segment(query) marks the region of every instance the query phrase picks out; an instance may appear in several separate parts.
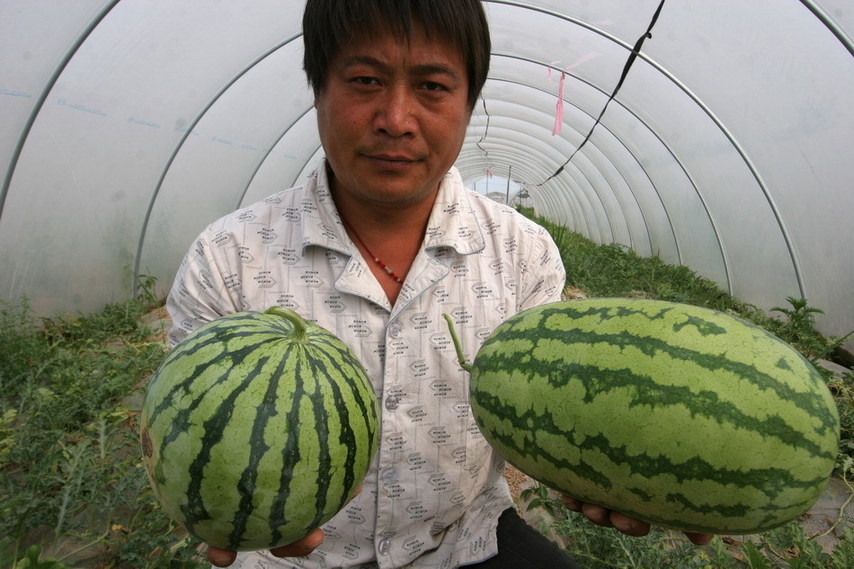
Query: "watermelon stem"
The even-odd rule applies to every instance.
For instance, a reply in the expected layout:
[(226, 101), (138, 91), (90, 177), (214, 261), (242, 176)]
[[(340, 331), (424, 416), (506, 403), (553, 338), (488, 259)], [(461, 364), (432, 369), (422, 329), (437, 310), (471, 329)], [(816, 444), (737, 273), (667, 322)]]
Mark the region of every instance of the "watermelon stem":
[(471, 373), (472, 369), (472, 365), (467, 362), (462, 350), (461, 343), (457, 335), (453, 321), (450, 315), (443, 313), (443, 316), (448, 325), (450, 333), (455, 349), (460, 366), (467, 372)]
[(306, 338), (307, 325), (306, 321), (298, 314), (294, 311), (288, 308), (279, 306), (272, 306), (265, 311), (266, 314), (275, 315), (283, 318), (292, 323), (293, 327), (291, 335), (293, 341), (301, 342)]

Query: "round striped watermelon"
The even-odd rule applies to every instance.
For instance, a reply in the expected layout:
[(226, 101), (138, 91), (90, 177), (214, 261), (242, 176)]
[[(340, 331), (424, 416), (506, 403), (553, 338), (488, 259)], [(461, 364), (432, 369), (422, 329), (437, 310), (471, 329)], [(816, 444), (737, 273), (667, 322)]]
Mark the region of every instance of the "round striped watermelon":
[(252, 550), (276, 547), (302, 538), (337, 513), (357, 493), (375, 453), (378, 440), (378, 402), (364, 368), (346, 345), (331, 333), (284, 308), (275, 307), (263, 312), (245, 312), (229, 315), (200, 327), (172, 350), (148, 385), (141, 413), (141, 432), (144, 460), (154, 492), (165, 510), (191, 533), (210, 545), (233, 550)]
[(515, 315), (494, 330), (478, 352), (470, 370), (471, 409), (486, 439), (512, 464), (536, 480), (579, 499), (613, 509), (651, 523), (686, 531), (721, 534), (754, 534), (778, 526), (801, 515), (819, 498), (833, 469), (838, 450), (839, 420), (835, 404), (819, 372), (793, 348), (767, 331), (732, 316), (708, 309), (662, 301), (617, 298), (565, 301), (534, 308)]

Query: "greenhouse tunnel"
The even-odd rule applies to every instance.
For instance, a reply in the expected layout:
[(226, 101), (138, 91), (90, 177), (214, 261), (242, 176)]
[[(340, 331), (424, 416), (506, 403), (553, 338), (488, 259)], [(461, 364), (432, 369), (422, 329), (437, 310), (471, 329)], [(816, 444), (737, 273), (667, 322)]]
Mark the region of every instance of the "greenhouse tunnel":
[[(469, 187), (490, 189), (598, 243), (616, 243), (670, 263), (686, 265), (740, 299), (767, 310), (794, 296), (825, 312), (816, 317), (821, 332), (839, 337), (854, 329), (854, 42), (854, 4), (849, 0), (584, 0), (500, 1), (485, 1), (494, 42), (488, 81), (474, 111), (458, 166)], [(190, 242), (211, 220), (297, 182), (322, 156), (311, 95), (302, 72), (301, 0), (110, 0), (0, 0), (0, 298), (14, 303), (25, 296), (36, 315), (88, 312), (131, 297), (141, 276), (155, 277), (158, 294), (164, 295)]]

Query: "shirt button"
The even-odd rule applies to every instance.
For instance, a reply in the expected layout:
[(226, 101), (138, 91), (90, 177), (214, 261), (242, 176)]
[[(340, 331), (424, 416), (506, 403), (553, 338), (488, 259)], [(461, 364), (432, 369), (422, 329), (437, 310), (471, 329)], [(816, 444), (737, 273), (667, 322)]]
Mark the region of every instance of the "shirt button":
[(392, 395), (387, 397), (385, 401), (385, 406), (387, 410), (392, 411), (396, 410), (399, 407), (400, 399), (397, 395)]
[(397, 481), (397, 473), (395, 467), (386, 467), (382, 472), (381, 476), (381, 480), (385, 483), (389, 484), (393, 483)]
[(384, 538), (379, 541), (377, 546), (377, 550), (380, 555), (386, 555), (390, 552), (391, 546), (390, 540), (388, 538)]
[(393, 338), (399, 338), (402, 330), (402, 326), (398, 322), (394, 322), (389, 325), (388, 330), (388, 334)]

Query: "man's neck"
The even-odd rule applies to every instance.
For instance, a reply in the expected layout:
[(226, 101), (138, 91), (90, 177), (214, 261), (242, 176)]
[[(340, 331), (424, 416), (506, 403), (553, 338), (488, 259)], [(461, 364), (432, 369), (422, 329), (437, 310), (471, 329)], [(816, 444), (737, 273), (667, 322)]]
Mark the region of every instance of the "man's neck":
[(362, 202), (343, 192), (336, 193), (333, 186), (332, 196), (347, 231), (392, 304), (395, 302), (404, 281), (422, 246), (426, 229), (438, 191), (434, 192), (430, 200), (409, 204), (382, 204)]

